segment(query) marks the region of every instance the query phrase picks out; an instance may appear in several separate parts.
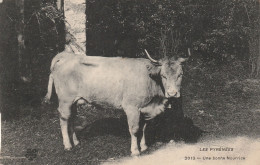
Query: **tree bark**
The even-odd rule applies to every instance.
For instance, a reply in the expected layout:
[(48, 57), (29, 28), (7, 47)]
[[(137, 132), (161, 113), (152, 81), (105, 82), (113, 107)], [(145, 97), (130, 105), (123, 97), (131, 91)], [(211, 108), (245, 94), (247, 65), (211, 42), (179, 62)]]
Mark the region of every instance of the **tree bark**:
[(18, 10), (17, 20), (16, 27), (17, 40), (18, 46), (18, 69), (19, 79), (23, 81), (24, 82), (31, 82), (32, 77), (32, 73), (30, 64), (31, 58), (29, 54), (24, 51), (26, 51), (25, 40), (25, 29), (24, 31), (25, 25), (25, 18), (24, 9), (25, 11), (24, 4), (25, 0), (16, 0), (15, 2), (17, 10)]
[(16, 6), (18, 10), (18, 20), (16, 24), (17, 41), (18, 43), (18, 70), (19, 78), (23, 79), (23, 74), (22, 61), (25, 49), (24, 34), (24, 0), (16, 0)]
[(57, 5), (57, 9), (63, 12), (64, 14), (64, 0), (57, 0), (56, 5)]
[(23, 88), (22, 81), (27, 81), (27, 79), (24, 75), (24, 67), (22, 63), (23, 63), (23, 58), (25, 50), (24, 33), (24, 0), (16, 0), (15, 3), (16, 7), (18, 11), (17, 18), (17, 22), (15, 26), (17, 37), (17, 46), (18, 64), (18, 84), (18, 89), (17, 93), (18, 97), (17, 99), (18, 104), (18, 108), (16, 112), (16, 117), (20, 118), (20, 114), (22, 107), (21, 108), (22, 98)]
[[(64, 28), (65, 32), (65, 51), (72, 52), (76, 54), (79, 54), (86, 53), (85, 43), (86, 41), (85, 26), (86, 22), (85, 13), (85, 0), (78, 1), (68, 0), (57, 0), (57, 7), (60, 11), (64, 13), (65, 24)], [(78, 11), (73, 11), (73, 8), (71, 8), (71, 4), (77, 5), (78, 7)], [(83, 9), (84, 11), (81, 10)]]

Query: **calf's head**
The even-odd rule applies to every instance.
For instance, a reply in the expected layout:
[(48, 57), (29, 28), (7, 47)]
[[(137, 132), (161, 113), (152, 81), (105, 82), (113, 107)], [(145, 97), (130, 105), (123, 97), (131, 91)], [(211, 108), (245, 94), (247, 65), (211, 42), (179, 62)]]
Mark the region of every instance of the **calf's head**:
[[(180, 96), (180, 91), (182, 79), (183, 72), (182, 67), (183, 62), (184, 62), (189, 58), (180, 58), (170, 57), (172, 58), (166, 57), (158, 61), (151, 58), (151, 57), (147, 51), (145, 50), (147, 56), (153, 64), (154, 65), (154, 69), (150, 72), (150, 76), (155, 76), (159, 77), (161, 81), (164, 88), (165, 96), (167, 98), (179, 98)], [(190, 56), (190, 51), (188, 48), (188, 53)]]

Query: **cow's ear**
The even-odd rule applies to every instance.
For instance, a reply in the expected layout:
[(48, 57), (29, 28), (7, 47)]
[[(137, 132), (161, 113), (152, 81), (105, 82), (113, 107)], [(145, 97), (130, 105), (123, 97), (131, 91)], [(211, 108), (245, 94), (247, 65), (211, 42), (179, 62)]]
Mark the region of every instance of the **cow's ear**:
[(181, 63), (182, 63), (188, 60), (191, 55), (190, 50), (190, 48), (188, 48), (188, 57), (186, 58), (180, 58), (182, 57), (178, 58), (178, 60), (177, 61)]
[(147, 67), (148, 71), (150, 77), (154, 79), (158, 77), (160, 74), (160, 67), (158, 66), (150, 65), (145, 66)]

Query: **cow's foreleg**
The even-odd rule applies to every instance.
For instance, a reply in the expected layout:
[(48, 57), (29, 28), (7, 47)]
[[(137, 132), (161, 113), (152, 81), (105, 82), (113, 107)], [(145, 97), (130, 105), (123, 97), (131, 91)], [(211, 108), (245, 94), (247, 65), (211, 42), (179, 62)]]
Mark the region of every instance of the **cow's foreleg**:
[(71, 113), (71, 108), (70, 110), (71, 105), (66, 103), (67, 104), (63, 103), (59, 103), (59, 107), (58, 110), (60, 113), (60, 123), (63, 140), (64, 148), (66, 150), (71, 150), (72, 146), (70, 142), (70, 140), (68, 130), (69, 120)]
[(140, 113), (137, 108), (129, 107), (126, 109), (125, 110), (127, 117), (128, 122), (129, 130), (131, 137), (131, 154), (132, 156), (136, 156), (140, 154), (138, 147), (138, 143), (137, 139), (139, 128)]
[(147, 125), (145, 122), (143, 125), (142, 132), (142, 136), (140, 144), (141, 150), (142, 151), (144, 151), (148, 148), (146, 144), (145, 135), (146, 124)]

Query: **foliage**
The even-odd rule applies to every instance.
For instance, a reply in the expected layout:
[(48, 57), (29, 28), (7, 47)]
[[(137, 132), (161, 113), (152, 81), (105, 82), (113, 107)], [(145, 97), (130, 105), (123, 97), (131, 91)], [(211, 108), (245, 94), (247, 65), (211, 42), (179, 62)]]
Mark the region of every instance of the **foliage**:
[[(231, 61), (234, 59), (248, 59), (248, 41), (256, 24), (259, 20), (257, 12), (257, 0), (252, 0), (248, 1), (244, 0), (233, 0), (229, 1), (223, 0), (213, 0), (209, 1), (205, 0), (178, 0), (174, 1), (168, 0), (145, 0), (141, 1), (135, 0), (131, 1), (119, 0), (101, 1), (103, 0), (86, 0), (87, 6), (86, 12), (87, 16), (87, 46), (88, 54), (111, 56), (115, 55), (135, 57), (140, 55), (144, 48), (148, 49), (160, 59), (162, 52), (161, 38), (166, 35), (166, 42), (168, 43), (167, 54), (169, 56), (176, 54), (182, 55), (186, 53), (188, 47), (192, 47), (194, 53), (201, 54), (205, 60), (210, 60), (214, 59), (221, 62), (226, 61)], [(172, 45), (176, 45), (175, 52), (171, 52)]]
[[(42, 51), (42, 50), (53, 51), (57, 51), (62, 44), (64, 44), (62, 37), (64, 37), (64, 29), (63, 23), (64, 21), (64, 17), (63, 12), (58, 10), (55, 5), (52, 1), (43, 1), (40, 5), (40, 7), (34, 11), (33, 12), (30, 17), (27, 23), (27, 36), (29, 44), (35, 44), (29, 42), (35, 42), (35, 41), (37, 37), (40, 42), (38, 49)], [(31, 34), (32, 31), (34, 31), (34, 34)]]

